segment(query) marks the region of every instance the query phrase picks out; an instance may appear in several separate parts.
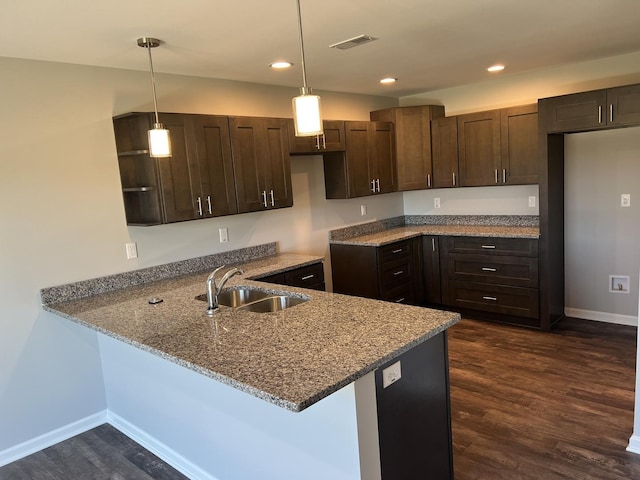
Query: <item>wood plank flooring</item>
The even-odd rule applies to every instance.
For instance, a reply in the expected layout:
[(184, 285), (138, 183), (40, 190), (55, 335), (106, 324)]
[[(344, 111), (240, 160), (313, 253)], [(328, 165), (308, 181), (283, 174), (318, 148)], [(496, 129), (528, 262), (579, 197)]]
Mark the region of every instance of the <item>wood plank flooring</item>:
[[(640, 456), (625, 452), (632, 431), (634, 399), (636, 328), (571, 319), (563, 320), (554, 332), (548, 333), (465, 319), (449, 330), (449, 346), (455, 479), (460, 480), (625, 480), (640, 479)], [(0, 480), (72, 480), (76, 479), (117, 480), (182, 480), (186, 478), (110, 425), (102, 426), (1, 468)]]
[(0, 480), (151, 480), (188, 480), (186, 477), (110, 425), (105, 424), (0, 468)]
[(480, 479), (539, 480), (640, 479), (640, 456), (625, 451), (633, 426), (636, 342), (636, 328), (567, 318), (551, 333), (547, 333), (465, 319), (449, 330), (449, 347), (455, 479), (460, 480)]

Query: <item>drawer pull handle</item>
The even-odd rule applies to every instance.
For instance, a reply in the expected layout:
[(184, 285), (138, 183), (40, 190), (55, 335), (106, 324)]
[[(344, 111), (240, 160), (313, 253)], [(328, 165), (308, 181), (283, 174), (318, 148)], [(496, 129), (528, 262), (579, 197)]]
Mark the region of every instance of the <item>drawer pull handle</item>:
[(399, 270), (399, 271), (393, 273), (394, 276), (397, 276), (403, 274), (404, 272), (403, 270)]
[(482, 267), (482, 271), (492, 272), (496, 272), (497, 270), (496, 268), (486, 267)]
[(402, 297), (400, 298), (396, 300), (395, 299), (395, 303), (401, 303), (405, 301), (405, 299), (406, 298)]
[(493, 301), (497, 301), (497, 298), (496, 297), (488, 296), (483, 296), (482, 298), (485, 300)]
[(311, 275), (307, 275), (301, 278), (301, 280), (308, 280), (314, 278), (315, 275), (313, 274), (309, 274)]
[(398, 249), (392, 250), (392, 253), (395, 254), (403, 252), (403, 249), (399, 248), (401, 249)]
[(497, 247), (494, 245), (482, 245), (481, 248), (486, 249), (494, 249)]

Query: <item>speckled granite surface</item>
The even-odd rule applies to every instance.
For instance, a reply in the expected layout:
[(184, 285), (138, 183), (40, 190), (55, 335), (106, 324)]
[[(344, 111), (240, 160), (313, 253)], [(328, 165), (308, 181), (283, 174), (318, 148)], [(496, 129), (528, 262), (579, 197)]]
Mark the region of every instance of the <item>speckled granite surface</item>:
[(53, 303), (81, 298), (120, 289), (160, 280), (203, 271), (211, 271), (215, 268), (222, 265), (233, 265), (257, 259), (275, 256), (277, 252), (276, 242), (215, 254), (161, 265), (107, 276), (44, 289), (41, 290), (41, 299), (43, 304)]
[[(213, 317), (204, 316), (205, 303), (193, 298), (204, 292), (207, 272), (171, 278), (74, 300), (44, 304), (43, 309), (160, 356), (168, 360), (292, 411), (301, 411), (406, 351), (432, 337), (459, 321), (459, 314), (448, 312), (259, 282), (251, 279), (319, 261), (319, 257), (285, 254), (243, 264), (245, 275), (232, 277), (228, 284), (229, 288), (245, 285), (273, 292), (285, 291), (311, 299), (307, 302), (276, 313), (259, 314), (221, 306)], [(150, 305), (147, 300), (153, 296), (162, 297), (163, 303)]]
[(518, 238), (539, 238), (538, 217), (520, 216), (408, 216), (393, 218), (395, 224), (400, 219), (404, 220), (401, 225), (389, 226), (384, 222), (378, 221), (331, 231), (329, 235), (330, 243), (370, 246), (381, 246), (401, 240), (424, 235), (459, 236), (499, 237)]

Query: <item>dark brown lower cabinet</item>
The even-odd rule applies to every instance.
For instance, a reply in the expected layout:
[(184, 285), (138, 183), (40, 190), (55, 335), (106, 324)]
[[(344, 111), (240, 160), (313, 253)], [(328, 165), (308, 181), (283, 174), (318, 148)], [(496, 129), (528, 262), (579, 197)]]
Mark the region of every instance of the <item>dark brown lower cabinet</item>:
[(441, 254), (442, 304), (478, 314), (490, 314), (492, 319), (512, 323), (539, 327), (538, 239), (512, 238), (460, 237), (446, 237), (442, 239), (443, 248)]
[(272, 275), (262, 277), (256, 280), (283, 285), (306, 288), (316, 290), (325, 290), (325, 286), (323, 264), (319, 262)]
[(420, 305), (423, 301), (422, 283), (421, 244), (420, 238), (411, 238), (379, 247), (375, 246), (344, 244), (330, 244), (333, 286), (333, 292), (408, 304)]
[[(383, 480), (424, 479), (444, 480), (453, 479), (453, 465), (447, 339), (447, 335), (445, 331), (408, 351), (397, 358), (379, 368), (375, 373), (376, 393), (381, 470)], [(401, 369), (401, 379), (383, 389), (383, 369), (399, 361)]]

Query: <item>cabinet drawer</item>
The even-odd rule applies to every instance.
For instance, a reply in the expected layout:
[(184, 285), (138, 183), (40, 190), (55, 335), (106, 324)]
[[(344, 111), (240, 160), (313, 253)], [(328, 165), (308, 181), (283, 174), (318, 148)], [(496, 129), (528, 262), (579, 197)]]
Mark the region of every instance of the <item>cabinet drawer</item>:
[(383, 285), (393, 285), (402, 282), (410, 281), (412, 278), (412, 265), (410, 259), (402, 262), (396, 262), (383, 266), (381, 273), (381, 281)]
[(538, 289), (485, 284), (459, 281), (450, 281), (451, 298), (453, 305), (458, 307), (516, 316), (534, 318), (538, 318)]
[(394, 243), (380, 248), (380, 259), (382, 265), (388, 262), (391, 262), (397, 259), (411, 256), (412, 252), (411, 245), (411, 241), (407, 240), (407, 241), (396, 242)]
[(381, 292), (381, 299), (387, 301), (397, 303), (410, 304), (414, 304), (413, 294), (413, 290), (411, 284), (407, 282), (402, 284), (391, 287), (383, 288)]
[(285, 281), (287, 285), (298, 287), (309, 288), (322, 284), (322, 289), (324, 289), (324, 275), (322, 263), (315, 263), (317, 264), (310, 265), (285, 272)]
[(529, 257), (517, 257), (502, 255), (486, 255), (453, 253), (448, 256), (448, 272), (450, 280), (486, 283), (525, 287), (538, 288), (538, 259)]
[(447, 242), (448, 253), (479, 253), (495, 255), (506, 255), (532, 257), (538, 257), (538, 239), (490, 237), (448, 237)]

